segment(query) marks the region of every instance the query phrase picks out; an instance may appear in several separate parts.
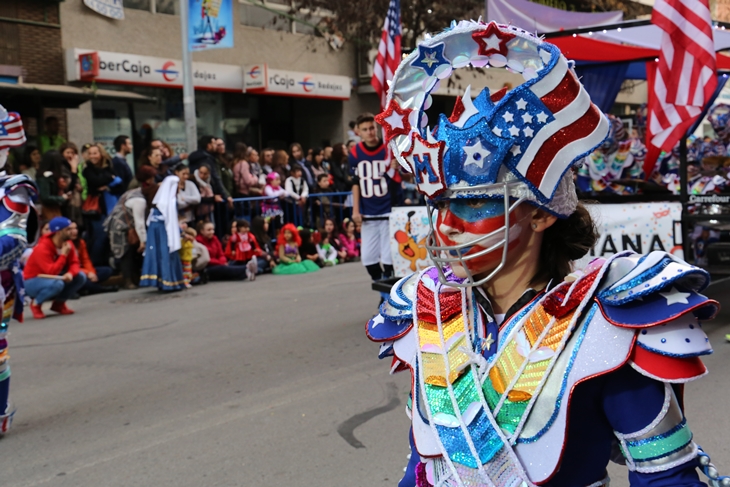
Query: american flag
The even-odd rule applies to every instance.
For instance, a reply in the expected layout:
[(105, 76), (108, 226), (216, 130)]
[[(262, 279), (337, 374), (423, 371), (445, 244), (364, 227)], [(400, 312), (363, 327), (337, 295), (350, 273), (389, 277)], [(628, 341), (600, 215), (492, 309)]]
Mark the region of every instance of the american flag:
[(710, 99), (717, 85), (716, 72), (716, 59), (710, 13), (708, 0), (657, 0), (654, 5), (652, 22), (662, 29), (661, 50), (654, 79), (653, 94), (649, 107), (647, 130), (647, 139), (650, 151), (655, 153), (653, 160), (646, 162), (653, 164), (660, 150), (670, 151), (685, 133), (702, 111), (703, 107)]
[(388, 86), (387, 81), (392, 80), (394, 74), (401, 60), (401, 35), (400, 0), (391, 0), (385, 21), (371, 80), (371, 84), (380, 98), (381, 102), (381, 109), (385, 109)]
[[(500, 112), (494, 119), (503, 136), (513, 135), (518, 142), (510, 148), (505, 162), (514, 168), (536, 187), (545, 199), (551, 199), (563, 175), (578, 157), (590, 151), (602, 142), (608, 132), (608, 121), (591, 101), (589, 95), (569, 68), (565, 59), (561, 56), (552, 71), (529, 88), (531, 94), (523, 97), (516, 96), (509, 114)], [(547, 108), (549, 113), (541, 111), (534, 115), (526, 110), (533, 95)]]
[(0, 150), (16, 147), (23, 145), (26, 141), (22, 120), (19, 114), (15, 112), (9, 112), (7, 118), (4, 120), (0, 121)]

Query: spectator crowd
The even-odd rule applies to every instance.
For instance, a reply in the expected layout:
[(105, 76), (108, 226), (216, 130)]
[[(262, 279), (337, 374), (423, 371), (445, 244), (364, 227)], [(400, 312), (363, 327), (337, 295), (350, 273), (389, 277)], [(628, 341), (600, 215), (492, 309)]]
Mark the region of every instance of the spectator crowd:
[[(46, 119), (46, 132), (55, 135), (39, 137), (39, 146), (27, 145), (21, 153), (14, 154), (6, 168), (7, 173), (26, 174), (37, 183), (39, 190), (38, 212), (40, 233), (37, 243), (26, 251), (22, 263), (34, 317), (45, 318), (43, 303), (52, 302), (50, 310), (62, 314), (74, 313), (65, 302), (78, 296), (129, 289), (163, 280), (162, 275), (150, 276), (146, 262), (155, 252), (151, 245), (154, 222), (161, 221), (162, 236), (171, 222), (164, 220), (159, 191), (167, 177), (177, 176), (173, 191), (180, 238), (179, 245), (169, 245), (179, 263), (182, 280), (157, 286), (165, 290), (181, 289), (212, 280), (254, 280), (259, 273), (290, 274), (316, 271), (322, 268), (360, 259), (359, 226), (351, 218), (352, 171), (348, 163), (348, 151), (357, 141), (305, 150), (299, 143), (292, 143), (288, 150), (258, 149), (238, 142), (230, 152), (221, 138), (203, 135), (198, 142), (198, 151), (177, 154), (165, 140), (153, 139), (142, 150), (133, 168), (127, 159), (135, 151), (130, 137), (122, 134), (113, 140), (113, 157), (102, 144), (90, 143), (79, 146), (58, 136), (57, 120)], [(404, 181), (402, 198), (410, 189)]]

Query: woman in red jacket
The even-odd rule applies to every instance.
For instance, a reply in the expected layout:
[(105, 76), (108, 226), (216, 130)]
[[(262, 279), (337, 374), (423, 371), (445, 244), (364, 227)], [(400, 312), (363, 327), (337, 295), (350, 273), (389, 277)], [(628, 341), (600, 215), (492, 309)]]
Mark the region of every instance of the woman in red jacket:
[(219, 239), (215, 235), (215, 228), (213, 223), (209, 222), (201, 222), (198, 227), (198, 235), (195, 239), (205, 246), (208, 250), (210, 257), (210, 261), (205, 270), (210, 280), (244, 280), (247, 276), (245, 265), (235, 265), (229, 264)]

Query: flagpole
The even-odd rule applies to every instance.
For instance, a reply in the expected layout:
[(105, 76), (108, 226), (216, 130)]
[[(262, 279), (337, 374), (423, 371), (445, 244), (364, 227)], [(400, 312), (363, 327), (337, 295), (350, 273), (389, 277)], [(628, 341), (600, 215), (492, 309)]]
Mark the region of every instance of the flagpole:
[(189, 34), (189, 0), (179, 0), (182, 47), (183, 79), (183, 100), (186, 142), (187, 152), (191, 153), (197, 149), (197, 131), (196, 122), (195, 99), (192, 71), (192, 58), (189, 46), (188, 36)]

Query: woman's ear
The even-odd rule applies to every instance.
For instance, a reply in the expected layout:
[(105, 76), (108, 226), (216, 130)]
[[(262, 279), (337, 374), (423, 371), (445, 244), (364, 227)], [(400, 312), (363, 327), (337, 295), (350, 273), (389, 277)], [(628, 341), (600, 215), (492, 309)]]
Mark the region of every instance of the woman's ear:
[(557, 217), (546, 211), (542, 209), (537, 209), (533, 214), (531, 221), (531, 228), (535, 233), (543, 232), (553, 225), (557, 221)]

